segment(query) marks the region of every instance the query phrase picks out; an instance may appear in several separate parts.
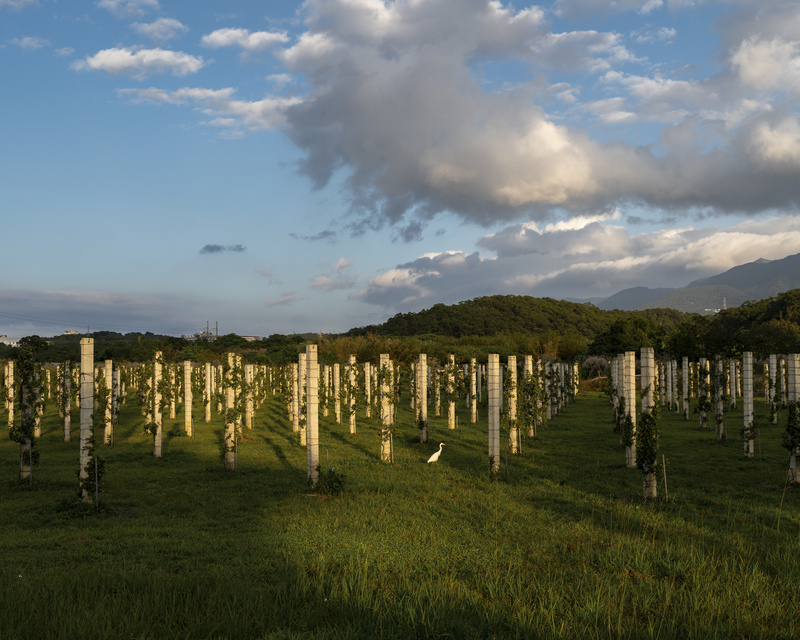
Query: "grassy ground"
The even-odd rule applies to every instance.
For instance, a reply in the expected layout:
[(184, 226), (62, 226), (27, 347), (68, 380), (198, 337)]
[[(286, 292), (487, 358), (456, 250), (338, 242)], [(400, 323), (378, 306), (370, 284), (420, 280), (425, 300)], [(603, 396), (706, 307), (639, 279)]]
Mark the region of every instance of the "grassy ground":
[[(108, 467), (102, 510), (88, 513), (75, 506), (78, 432), (65, 444), (56, 414), (47, 412), (33, 487), (17, 484), (18, 450), (11, 441), (0, 441), (0, 468), (6, 480), (0, 496), (0, 639), (25, 638), (653, 638), (796, 638), (800, 632), (800, 490), (785, 486), (789, 456), (780, 446), (781, 427), (767, 424), (766, 407), (755, 402), (762, 454), (750, 462), (741, 458), (741, 410), (728, 415), (728, 443), (716, 444), (713, 429), (698, 432), (697, 421), (662, 412), (661, 449), (667, 459), (669, 501), (642, 502), (640, 471), (626, 470), (605, 397), (585, 393), (503, 465), (500, 482), (488, 480), (485, 408), (479, 425), (470, 425), (467, 411), (459, 411), (459, 430), (447, 431), (445, 419), (431, 418), (431, 444), (417, 445), (410, 412), (400, 409), (401, 433), (395, 440), (395, 465), (380, 464), (377, 422), (360, 419), (358, 436), (322, 417), (321, 458), (345, 476), (345, 492), (339, 497), (314, 496), (306, 489), (306, 459), (278, 402), (264, 404), (239, 450), (239, 472), (224, 472), (218, 457), (222, 426), (218, 416), (207, 426), (196, 406), (196, 437), (167, 437), (163, 459), (155, 459), (135, 404), (125, 404), (113, 447), (101, 447)], [(441, 440), (447, 443), (437, 465), (424, 464)], [(167, 421), (165, 431), (182, 423)]]

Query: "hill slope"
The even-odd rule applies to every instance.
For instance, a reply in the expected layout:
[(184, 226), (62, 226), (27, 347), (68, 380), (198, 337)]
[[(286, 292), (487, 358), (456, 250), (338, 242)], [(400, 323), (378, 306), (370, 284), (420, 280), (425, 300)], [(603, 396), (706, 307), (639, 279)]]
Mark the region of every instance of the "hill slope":
[(598, 308), (605, 310), (634, 310), (656, 300), (663, 298), (675, 290), (671, 288), (657, 288), (653, 289), (641, 286), (626, 289), (615, 294), (597, 304)]
[(547, 298), (536, 298), (528, 296), (497, 295), (478, 298), (453, 305), (436, 304), (429, 309), (414, 313), (397, 314), (383, 324), (351, 329), (347, 335), (362, 335), (373, 333), (378, 335), (407, 336), (430, 334), (455, 337), (472, 336), (490, 336), (502, 333), (521, 333), (540, 334), (552, 331), (561, 334), (572, 331), (591, 338), (606, 330), (614, 321), (636, 315), (669, 328), (682, 320), (684, 316), (681, 312), (665, 309), (641, 311), (604, 311), (590, 304), (581, 304)]
[[(771, 260), (760, 259), (750, 263), (736, 266), (721, 274), (694, 281), (685, 287), (675, 290), (660, 298), (642, 303), (637, 309), (669, 308), (689, 312), (705, 313), (704, 309), (722, 309), (724, 297), (728, 308), (736, 307), (747, 301), (762, 300), (800, 287), (800, 253), (778, 260)], [(606, 308), (606, 300), (601, 305)]]

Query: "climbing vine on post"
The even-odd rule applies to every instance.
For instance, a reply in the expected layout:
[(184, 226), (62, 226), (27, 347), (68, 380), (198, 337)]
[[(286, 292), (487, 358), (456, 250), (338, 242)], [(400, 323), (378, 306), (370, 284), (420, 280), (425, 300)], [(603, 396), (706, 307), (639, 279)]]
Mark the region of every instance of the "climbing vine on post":
[(38, 462), (39, 452), (34, 450), (36, 443), (35, 432), (36, 420), (35, 416), (41, 404), (40, 394), (36, 393), (36, 387), (38, 379), (39, 367), (35, 360), (35, 354), (32, 346), (26, 345), (20, 347), (18, 358), (16, 362), (17, 366), (19, 397), (21, 416), (20, 425), (14, 423), (9, 430), (9, 438), (20, 445), (20, 468), (19, 477), (20, 481), (31, 480), (32, 466)]
[(392, 392), (393, 386), (393, 366), (388, 354), (380, 354), (379, 367), (377, 373), (377, 390), (379, 395), (381, 420), (380, 441), (380, 456), (382, 462), (392, 462), (392, 446), (394, 425), (392, 420), (395, 397)]

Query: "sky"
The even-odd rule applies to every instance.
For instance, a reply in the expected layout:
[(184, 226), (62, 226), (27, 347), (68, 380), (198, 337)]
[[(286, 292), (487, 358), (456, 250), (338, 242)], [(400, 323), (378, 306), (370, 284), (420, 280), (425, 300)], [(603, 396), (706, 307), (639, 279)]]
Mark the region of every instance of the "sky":
[(577, 299), (606, 297), (631, 286), (676, 287), (760, 258), (777, 259), (800, 252), (800, 3), (763, 0), (575, 0), (522, 4), (477, 0), (176, 1), (162, 0), (0, 0), (0, 334), (51, 336), (67, 330), (191, 334), (218, 325), (220, 333), (266, 336), (276, 333), (340, 332), (432, 306), (498, 294)]

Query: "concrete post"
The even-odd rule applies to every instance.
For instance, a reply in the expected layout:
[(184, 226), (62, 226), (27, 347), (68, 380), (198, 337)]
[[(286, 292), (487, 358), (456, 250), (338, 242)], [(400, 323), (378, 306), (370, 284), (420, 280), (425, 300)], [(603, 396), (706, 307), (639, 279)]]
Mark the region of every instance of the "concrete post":
[(456, 403), (454, 398), (456, 393), (455, 374), (455, 356), (451, 354), (448, 357), (447, 378), (448, 402), (448, 429), (456, 429), (455, 419), (456, 415)]
[(113, 423), (112, 419), (113, 397), (113, 364), (112, 360), (104, 360), (103, 372), (107, 393), (104, 410), (104, 443), (108, 445), (113, 444)]
[(93, 497), (87, 488), (86, 483), (89, 477), (90, 463), (93, 453), (93, 427), (92, 418), (94, 399), (94, 340), (90, 338), (82, 338), (80, 343), (81, 355), (80, 380), (80, 456), (79, 460), (80, 468), (79, 472), (81, 496), (82, 502), (89, 503), (93, 501)]
[(626, 466), (629, 468), (636, 468), (636, 382), (635, 367), (636, 355), (634, 351), (629, 351), (624, 353), (623, 368), (623, 382), (626, 411), (631, 420), (631, 436), (632, 440), (631, 444), (626, 445)]
[[(641, 347), (641, 383), (642, 393), (641, 406), (642, 414), (649, 413), (655, 408), (654, 391), (656, 370), (654, 353), (654, 349), (650, 347)], [(645, 499), (657, 497), (657, 485), (655, 469), (646, 467), (643, 471), (643, 496)], [(660, 369), (663, 375), (665, 367), (662, 363)], [(660, 391), (664, 389), (664, 385), (660, 384)]]
[(317, 484), (319, 477), (319, 418), (318, 395), (319, 376), (318, 355), (318, 345), (306, 345), (306, 374), (307, 434), (307, 455), (308, 477), (312, 484)]
[(753, 396), (753, 365), (752, 352), (743, 352), (742, 374), (743, 382), (743, 413), (744, 455), (751, 459), (754, 455), (754, 440), (755, 436), (754, 431)]
[(191, 375), (192, 377), (192, 363), (187, 360), (183, 362), (184, 376), (184, 418), (185, 430), (188, 436), (193, 436), (193, 422), (192, 411), (193, 397)]
[(335, 420), (336, 424), (341, 424), (341, 383), (340, 366), (338, 362), (333, 365), (333, 384)]
[(162, 354), (159, 350), (155, 355), (153, 381), (153, 397), (154, 401), (153, 412), (153, 422), (156, 427), (156, 432), (154, 435), (154, 457), (162, 457), (163, 433), (163, 415), (161, 386), (163, 373), (162, 364)]
[(388, 354), (380, 354), (379, 366), (380, 380), (380, 392), (381, 440), (381, 447), (380, 451), (381, 461), (386, 462), (391, 462), (391, 439), (392, 413), (390, 399), (391, 388), (390, 383), (392, 364)]
[(509, 420), (509, 452), (516, 455), (519, 451), (519, 430), (517, 424), (517, 367), (516, 356), (509, 355), (507, 362), (508, 368), (510, 375), (510, 385), (508, 397), (508, 406), (507, 408)]
[(488, 354), (487, 380), (489, 404), (488, 409), (488, 453), (490, 460), (490, 469), (492, 473), (497, 473), (500, 468), (500, 406), (502, 401), (499, 354)]
[(352, 354), (349, 358), (348, 375), (349, 382), (348, 389), (348, 396), (349, 430), (350, 435), (354, 435), (357, 433), (356, 428), (356, 398), (357, 390), (356, 367), (356, 356)]
[(428, 427), (427, 404), (427, 385), (423, 382), (427, 380), (427, 372), (428, 370), (426, 354), (420, 354), (417, 366), (417, 407), (416, 411), (420, 435), (420, 443), (428, 443)]
[(478, 400), (477, 395), (477, 368), (476, 359), (472, 358), (470, 361), (470, 365), (469, 369), (470, 373), (470, 396), (471, 418), (471, 424), (477, 424), (477, 404)]

